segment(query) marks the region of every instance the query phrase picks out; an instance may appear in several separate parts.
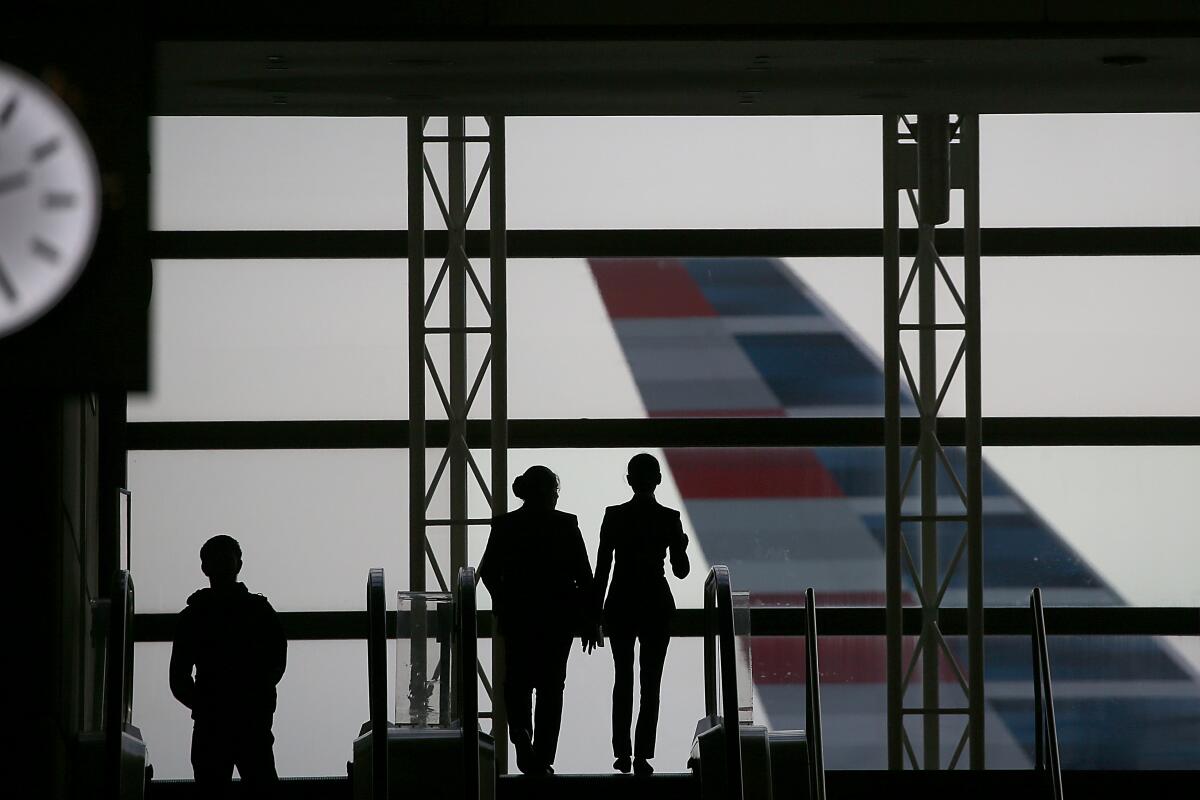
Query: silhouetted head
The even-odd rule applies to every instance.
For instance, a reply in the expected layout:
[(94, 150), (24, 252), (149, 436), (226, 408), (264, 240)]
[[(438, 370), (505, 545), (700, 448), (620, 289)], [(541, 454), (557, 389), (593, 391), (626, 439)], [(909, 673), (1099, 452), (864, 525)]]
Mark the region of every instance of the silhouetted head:
[(658, 460), (649, 453), (641, 453), (636, 455), (629, 461), (627, 471), (627, 481), (634, 492), (640, 494), (653, 493), (662, 480), (661, 468)]
[(546, 466), (536, 465), (529, 468), (513, 481), (513, 493), (527, 505), (552, 509), (556, 506), (559, 494), (560, 482), (558, 476)]
[(208, 577), (213, 588), (226, 588), (235, 584), (242, 565), (242, 551), (236, 539), (224, 534), (211, 537), (201, 548), (200, 552), (202, 571)]

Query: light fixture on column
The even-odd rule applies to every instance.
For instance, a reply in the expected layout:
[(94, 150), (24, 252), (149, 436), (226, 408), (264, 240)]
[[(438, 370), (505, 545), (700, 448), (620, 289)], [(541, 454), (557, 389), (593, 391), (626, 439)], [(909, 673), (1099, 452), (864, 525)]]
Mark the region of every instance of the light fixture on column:
[(949, 219), (951, 178), (950, 169), (949, 114), (919, 114), (917, 128), (918, 150), (918, 192), (920, 223), (924, 225), (937, 225), (946, 223)]

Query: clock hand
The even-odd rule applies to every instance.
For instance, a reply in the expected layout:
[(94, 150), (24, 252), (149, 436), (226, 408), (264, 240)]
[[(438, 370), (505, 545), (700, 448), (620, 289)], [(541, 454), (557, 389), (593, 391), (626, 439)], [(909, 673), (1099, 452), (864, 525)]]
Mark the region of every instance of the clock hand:
[(29, 170), (7, 174), (9, 175), (0, 176), (0, 194), (21, 189), (28, 185), (30, 177)]
[(17, 293), (5, 269), (3, 262), (0, 262), (0, 288), (8, 301), (13, 304), (17, 299)]

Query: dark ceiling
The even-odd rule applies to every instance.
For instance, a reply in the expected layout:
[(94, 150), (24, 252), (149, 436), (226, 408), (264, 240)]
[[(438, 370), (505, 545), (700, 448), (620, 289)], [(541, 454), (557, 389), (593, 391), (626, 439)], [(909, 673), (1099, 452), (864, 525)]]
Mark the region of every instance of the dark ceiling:
[(738, 4), (679, 0), (617, 0), (596, 4), (526, 0), (520, 3), (481, 0), (453, 3), (268, 3), (248, 1), (239, 4), (213, 3), (178, 9), (152, 23), (156, 52), (156, 113), (170, 115), (405, 115), (415, 113), (535, 115), (682, 115), (869, 114), (931, 110), (991, 113), (1200, 111), (1200, 1), (1012, 0), (1000, 3), (858, 0), (819, 3), (747, 0)]
[(1200, 41), (1188, 38), (1122, 39), (952, 39), (887, 40), (390, 42), (167, 42), (158, 47), (156, 113), (167, 115), (298, 115), (377, 116), (437, 113), (528, 115), (779, 115), (868, 114), (930, 110), (991, 113), (1200, 111)]

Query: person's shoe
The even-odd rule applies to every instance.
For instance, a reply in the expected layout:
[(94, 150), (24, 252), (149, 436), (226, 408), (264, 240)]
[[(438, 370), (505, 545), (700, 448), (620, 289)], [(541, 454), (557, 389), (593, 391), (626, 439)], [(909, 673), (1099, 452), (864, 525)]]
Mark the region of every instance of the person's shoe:
[(528, 775), (534, 775), (541, 774), (543, 765), (539, 762), (534, 753), (531, 746), (513, 745), (516, 752), (516, 761), (518, 769), (521, 773)]
[(631, 770), (631, 761), (630, 757), (626, 756), (624, 757), (618, 757), (613, 764), (613, 769), (624, 774), (628, 774)]
[(653, 774), (654, 770), (645, 758), (636, 758), (633, 762), (632, 768), (635, 775), (646, 776)]

